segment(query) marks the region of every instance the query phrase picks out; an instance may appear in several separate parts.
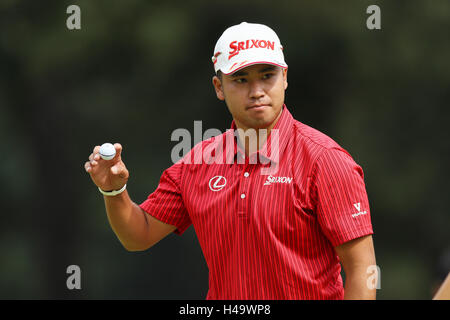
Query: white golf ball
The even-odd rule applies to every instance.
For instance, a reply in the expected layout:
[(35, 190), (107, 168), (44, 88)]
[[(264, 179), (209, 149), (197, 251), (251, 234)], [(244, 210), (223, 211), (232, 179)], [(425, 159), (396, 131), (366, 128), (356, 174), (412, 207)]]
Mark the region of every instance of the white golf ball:
[(99, 153), (103, 160), (110, 160), (114, 158), (116, 154), (116, 151), (112, 143), (105, 143), (103, 144), (102, 144), (99, 150)]

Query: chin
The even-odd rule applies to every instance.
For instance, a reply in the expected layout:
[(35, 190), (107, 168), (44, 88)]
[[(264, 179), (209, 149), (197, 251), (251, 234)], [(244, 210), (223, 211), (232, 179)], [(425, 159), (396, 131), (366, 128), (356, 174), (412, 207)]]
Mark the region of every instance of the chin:
[(272, 116), (266, 116), (268, 117), (255, 118), (251, 121), (253, 125), (251, 127), (255, 128), (256, 129), (263, 129), (268, 127), (272, 124), (276, 117)]

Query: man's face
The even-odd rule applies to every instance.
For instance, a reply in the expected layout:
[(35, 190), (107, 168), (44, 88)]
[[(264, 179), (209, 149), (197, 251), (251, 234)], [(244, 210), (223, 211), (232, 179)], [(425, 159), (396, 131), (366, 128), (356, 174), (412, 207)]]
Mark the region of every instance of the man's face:
[(213, 83), (218, 98), (225, 101), (231, 114), (238, 128), (246, 129), (251, 128), (257, 129), (273, 127), (274, 122), (278, 117), (282, 108), (284, 103), (285, 91), (287, 87), (287, 69), (267, 64), (257, 64), (242, 69), (232, 74), (228, 75), (222, 74), (221, 80), (216, 76), (213, 77)]

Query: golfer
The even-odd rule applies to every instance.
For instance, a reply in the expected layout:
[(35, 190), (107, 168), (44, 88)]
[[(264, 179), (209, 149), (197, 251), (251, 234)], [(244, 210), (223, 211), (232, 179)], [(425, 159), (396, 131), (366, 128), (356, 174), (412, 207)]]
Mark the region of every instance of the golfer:
[[(283, 56), (283, 48), (276, 33), (265, 25), (244, 22), (226, 29), (217, 42), (212, 57), (215, 74), (212, 81), (218, 99), (225, 102), (233, 119), (230, 129), (221, 135), (200, 142), (185, 156), (163, 172), (157, 189), (139, 206), (131, 200), (126, 190), (129, 173), (121, 158), (122, 146), (115, 143), (116, 156), (108, 161), (99, 157), (99, 146), (95, 147), (84, 167), (104, 197), (107, 215), (112, 228), (125, 248), (131, 251), (147, 250), (173, 231), (180, 236), (192, 223), (209, 269), (209, 289), (206, 299), (375, 299), (377, 289), (368, 279), (376, 263), (372, 238), (373, 231), (362, 169), (343, 148), (326, 135), (294, 119), (284, 101), (288, 67)], [(345, 286), (341, 277), (341, 265), (345, 274)]]

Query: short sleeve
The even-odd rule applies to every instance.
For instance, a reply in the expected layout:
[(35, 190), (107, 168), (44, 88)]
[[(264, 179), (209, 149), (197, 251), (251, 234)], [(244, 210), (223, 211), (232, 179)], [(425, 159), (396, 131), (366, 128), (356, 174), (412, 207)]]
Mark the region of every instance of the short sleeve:
[(324, 151), (318, 160), (312, 174), (311, 178), (313, 182), (313, 193), (312, 197), (318, 221), (323, 232), (333, 246), (337, 246), (351, 240), (373, 233), (368, 199), (364, 181), (363, 170), (359, 165), (355, 163), (351, 156), (342, 149), (329, 149)]
[(185, 207), (180, 190), (180, 185), (183, 163), (179, 162), (164, 171), (160, 179), (159, 185), (155, 191), (149, 195), (145, 201), (139, 205), (144, 211), (162, 222), (176, 226), (178, 228), (173, 232), (180, 235), (192, 224), (188, 213)]

